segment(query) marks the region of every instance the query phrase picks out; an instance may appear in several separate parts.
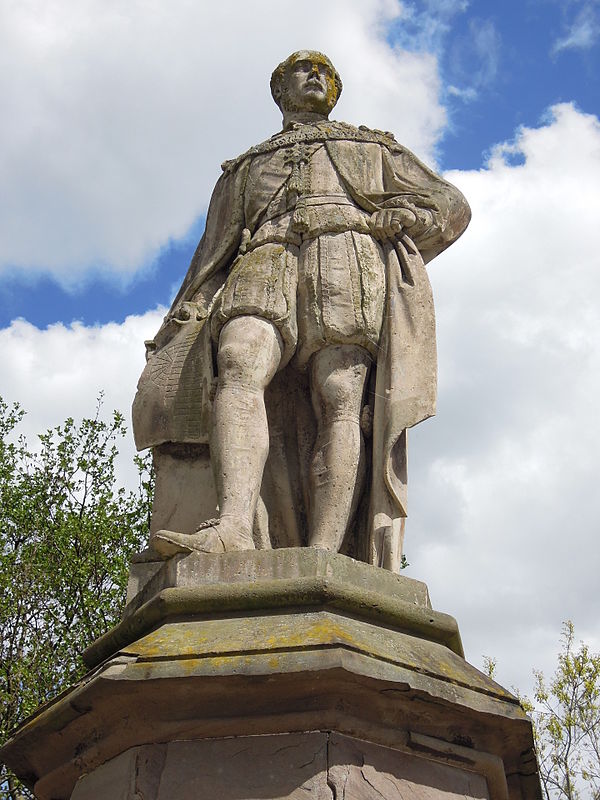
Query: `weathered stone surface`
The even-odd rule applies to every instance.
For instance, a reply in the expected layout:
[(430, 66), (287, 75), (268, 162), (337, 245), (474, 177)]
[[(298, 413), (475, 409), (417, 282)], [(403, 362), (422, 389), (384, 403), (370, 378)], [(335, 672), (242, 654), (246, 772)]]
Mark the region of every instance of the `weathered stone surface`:
[(165, 446), (153, 448), (153, 463), (155, 474), (154, 502), (151, 523), (151, 533), (164, 528), (192, 534), (200, 521), (217, 516), (217, 502), (209, 453), (207, 445), (180, 445), (178, 448)]
[(327, 734), (308, 733), (297, 735), (240, 737), (235, 739), (173, 742), (163, 745), (132, 749), (108, 762), (79, 780), (73, 793), (72, 800), (179, 800), (284, 800), (332, 800), (332, 793), (327, 781)]
[[(401, 562), (406, 500), (406, 430), (435, 413), (436, 355), (433, 299), (425, 264), (456, 240), (466, 228), (471, 212), (462, 194), (396, 142), (392, 134), (328, 120), (341, 90), (341, 78), (326, 55), (312, 51), (299, 51), (276, 68), (271, 81), (272, 94), (283, 115), (283, 130), (225, 165), (210, 202), (205, 232), (180, 291), (153, 342), (148, 344), (148, 360), (138, 386), (133, 415), (137, 446), (154, 448), (159, 477), (150, 546), (165, 557), (189, 549), (213, 552), (307, 545), (344, 553), (396, 572)], [(209, 441), (220, 518), (213, 520), (215, 504), (211, 476), (204, 462)], [(199, 467), (192, 469), (188, 457), (195, 446)]]
[(165, 743), (132, 748), (102, 764), (90, 774), (85, 774), (77, 781), (70, 800), (156, 800), (165, 764), (168, 747)]
[(338, 735), (332, 733), (329, 749), (329, 783), (333, 790), (333, 799), (340, 798), (347, 800), (372, 800), (377, 797), (383, 800), (395, 800), (406, 797), (416, 800), (461, 800), (465, 798), (477, 798), (481, 800), (507, 800), (508, 796), (505, 782), (503, 792), (490, 793), (486, 776), (477, 770), (474, 757), (469, 765), (471, 769), (464, 769), (457, 757), (454, 764), (416, 757), (411, 754)]
[[(459, 653), (439, 641), (427, 640), (427, 629), (412, 625), (411, 612), (432, 620), (447, 618), (426, 607), (391, 598), (386, 593), (391, 581), (400, 585), (403, 580), (361, 564), (357, 568), (385, 576), (380, 592), (360, 586), (348, 587), (335, 574), (351, 575), (356, 565), (347, 565), (343, 556), (323, 556), (306, 549), (291, 554), (293, 569), (333, 570), (329, 577), (245, 581), (219, 582), (196, 587), (166, 589), (123, 623), (132, 626), (127, 643), (74, 687), (26, 721), (2, 750), (2, 757), (33, 787), (41, 800), (64, 800), (82, 774), (89, 773), (128, 750), (154, 744), (256, 735), (299, 734), (309, 731), (329, 731), (441, 761), (450, 757), (441, 750), (459, 745), (500, 758), (514, 798), (537, 798), (531, 726), (515, 697), (464, 661)], [(233, 566), (242, 554), (226, 554), (220, 567), (213, 564), (211, 579), (240, 576)], [(260, 588), (259, 602), (228, 605), (236, 587), (246, 593), (248, 585)], [(319, 581), (320, 590), (288, 595), (290, 581)], [(135, 617), (154, 603), (155, 615), (144, 621), (144, 633), (134, 636)], [(254, 558), (285, 562), (285, 551), (249, 555)], [(218, 591), (204, 607), (198, 600), (198, 591)], [(184, 594), (168, 614), (168, 596), (168, 592)], [(417, 737), (434, 737), (441, 745), (433, 749)], [(108, 780), (107, 774), (99, 772), (94, 780)], [(122, 760), (113, 769), (128, 769)], [(269, 602), (269, 593), (276, 594), (276, 602)]]
[[(361, 674), (356, 661), (331, 654), (301, 671), (287, 673), (287, 678), (270, 670), (286, 668), (286, 660), (263, 659), (263, 670), (254, 674), (243, 673), (251, 657), (235, 657), (227, 667), (238, 674), (218, 677), (219, 657), (212, 659), (213, 676), (184, 675), (186, 658), (178, 675), (169, 675), (169, 668), (164, 663), (156, 670), (141, 662), (134, 673), (114, 662), (56, 707), (21, 731), (20, 741), (13, 742), (3, 756), (34, 788), (39, 800), (66, 800), (79, 775), (91, 773), (129, 748), (156, 743), (224, 737), (230, 742), (257, 733), (266, 736), (289, 731), (299, 733), (316, 729), (336, 731), (386, 747), (406, 746), (415, 730), (439, 739), (441, 747), (455, 740), (472, 744), (471, 753), (479, 749), (498, 754), (514, 789), (511, 798), (539, 798), (535, 784), (535, 765), (531, 756), (523, 757), (531, 748), (531, 728), (518, 708), (481, 695), (478, 708), (463, 705), (468, 692), (457, 689), (453, 704), (450, 692), (444, 697), (436, 696), (435, 682), (422, 679), (420, 688), (410, 686), (411, 673), (405, 670), (403, 683), (381, 676), (377, 679)], [(118, 793), (96, 791), (90, 798), (119, 797)], [(346, 781), (348, 769), (333, 771), (336, 781)], [(98, 780), (116, 780), (118, 776), (99, 773)], [(191, 760), (185, 769), (200, 769), (198, 760)], [(418, 781), (414, 770), (407, 777), (414, 782)], [(378, 770), (392, 772), (391, 768), (379, 765)], [(122, 763), (118, 774), (125, 780)], [(164, 795), (172, 800), (178, 795)]]
[(129, 616), (146, 602), (164, 589), (201, 586), (213, 584), (254, 583), (263, 581), (288, 580), (307, 578), (334, 578), (350, 587), (377, 592), (416, 605), (431, 609), (426, 583), (415, 579), (376, 569), (347, 557), (323, 550), (303, 548), (282, 548), (275, 550), (233, 552), (220, 555), (195, 552), (174, 557), (166, 561), (150, 562), (152, 573), (146, 582), (136, 586), (136, 591), (129, 596), (124, 616)]
[(446, 645), (461, 656), (463, 652), (456, 621), (450, 616), (432, 610), (425, 584), (353, 560), (345, 556), (309, 548), (286, 549), (218, 554), (192, 553), (186, 556), (179, 555), (160, 566), (155, 574), (128, 605), (122, 622), (83, 653), (88, 666), (93, 666), (147, 633), (167, 619), (184, 615), (204, 618), (212, 613), (227, 612), (235, 619), (235, 615), (289, 609), (331, 608), (390, 627), (395, 627)]
[(234, 739), (185, 740), (130, 749), (80, 778), (74, 790), (71, 800), (198, 800), (303, 800), (309, 796), (313, 800), (396, 800), (405, 796), (417, 800), (508, 800), (509, 796), (501, 759), (489, 754), (427, 738), (426, 755), (399, 741), (396, 747), (388, 747), (327, 731), (283, 735), (241, 736)]

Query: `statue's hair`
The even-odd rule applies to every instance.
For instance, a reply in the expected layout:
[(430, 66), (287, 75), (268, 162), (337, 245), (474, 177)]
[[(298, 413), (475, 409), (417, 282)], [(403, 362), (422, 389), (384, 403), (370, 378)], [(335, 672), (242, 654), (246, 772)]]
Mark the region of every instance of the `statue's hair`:
[(283, 110), (282, 105), (282, 101), (284, 97), (284, 89), (285, 79), (289, 70), (293, 65), (297, 61), (304, 57), (316, 57), (317, 62), (323, 62), (330, 66), (333, 72), (336, 91), (335, 98), (332, 99), (331, 108), (333, 108), (338, 100), (343, 88), (341, 78), (330, 59), (325, 55), (318, 51), (301, 50), (293, 53), (276, 67), (271, 76), (270, 85), (271, 93), (276, 104)]

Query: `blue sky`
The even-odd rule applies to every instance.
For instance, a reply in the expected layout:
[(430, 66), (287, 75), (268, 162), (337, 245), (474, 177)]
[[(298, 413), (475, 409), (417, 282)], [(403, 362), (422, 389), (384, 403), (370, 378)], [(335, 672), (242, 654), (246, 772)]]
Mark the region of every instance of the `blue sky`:
[[(572, 618), (579, 634), (600, 650), (597, 580), (600, 571), (598, 467), (600, 432), (596, 399), (600, 394), (600, 274), (595, 236), (600, 208), (600, 0), (404, 0), (268, 0), (154, 4), (100, 0), (23, 0), (0, 9), (0, 102), (5, 113), (0, 132), (0, 350), (3, 354), (0, 393), (29, 411), (22, 428), (30, 437), (67, 417), (92, 414), (99, 391), (105, 391), (105, 407), (128, 411), (143, 364), (143, 340), (152, 336), (183, 276), (202, 230), (207, 206), (220, 164), (277, 131), (281, 120), (267, 90), (271, 69), (292, 51), (310, 46), (328, 53), (340, 71), (345, 86), (334, 117), (387, 130), (460, 187), (471, 204), (474, 219), (462, 239), (430, 265), (438, 326), (439, 376), (438, 416), (411, 431), (409, 517), (406, 543), (411, 576), (427, 581), (435, 607), (458, 617), (469, 659), (477, 665), (484, 654), (497, 657), (501, 682), (530, 687), (532, 665), (551, 670), (562, 620)], [(123, 455), (121, 478), (131, 482), (131, 441)]]

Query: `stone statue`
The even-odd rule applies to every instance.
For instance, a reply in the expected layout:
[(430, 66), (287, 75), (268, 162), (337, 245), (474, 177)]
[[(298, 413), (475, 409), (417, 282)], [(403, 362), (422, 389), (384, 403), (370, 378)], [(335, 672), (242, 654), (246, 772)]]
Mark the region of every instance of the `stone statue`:
[(169, 448), (177, 457), (190, 459), (208, 445), (218, 502), (218, 519), (196, 519), (196, 531), (154, 530), (149, 547), (162, 558), (189, 551), (221, 552), (266, 547), (308, 546), (346, 553), (373, 564), (396, 570), (400, 564), (406, 505), (406, 429), (435, 414), (436, 384), (435, 320), (431, 290), (424, 264), (454, 242), (468, 226), (470, 210), (461, 192), (431, 171), (389, 133), (328, 120), (342, 90), (341, 78), (328, 58), (317, 51), (299, 51), (275, 68), (271, 80), (272, 95), (283, 114), (283, 130), (224, 165), (210, 203), (205, 230), (182, 286), (158, 334), (148, 346), (149, 355), (134, 404), (134, 428), (138, 447)]

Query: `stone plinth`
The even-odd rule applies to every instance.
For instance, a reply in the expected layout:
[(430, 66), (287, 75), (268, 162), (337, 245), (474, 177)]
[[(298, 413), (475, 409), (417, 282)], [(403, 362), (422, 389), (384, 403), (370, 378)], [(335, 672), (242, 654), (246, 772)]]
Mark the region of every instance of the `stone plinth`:
[[(302, 734), (251, 736), (212, 740), (188, 740), (133, 748), (112, 759), (78, 782), (71, 800), (97, 800), (104, 797), (113, 800), (171, 800), (175, 798), (233, 800), (241, 798), (272, 798), (330, 800), (366, 800), (372, 798), (395, 800), (407, 796), (416, 800), (507, 797), (507, 786), (500, 759), (481, 755), (463, 747), (441, 749), (439, 741), (422, 737), (408, 740), (406, 750), (385, 747), (335, 733), (310, 732)], [(427, 759), (417, 755), (419, 746), (429, 748)]]
[(122, 623), (87, 650), (86, 661), (93, 669), (77, 686), (57, 698), (20, 727), (1, 752), (6, 762), (33, 787), (40, 800), (141, 800), (249, 800), (253, 798), (396, 798), (405, 795), (417, 798), (539, 798), (530, 724), (515, 697), (464, 661), (457, 625), (452, 617), (432, 610), (425, 584), (338, 556), (305, 548), (220, 555), (182, 555), (154, 568), (153, 577), (131, 598)]

